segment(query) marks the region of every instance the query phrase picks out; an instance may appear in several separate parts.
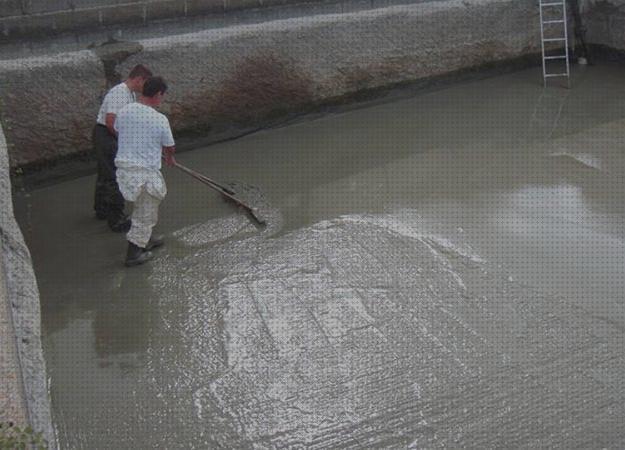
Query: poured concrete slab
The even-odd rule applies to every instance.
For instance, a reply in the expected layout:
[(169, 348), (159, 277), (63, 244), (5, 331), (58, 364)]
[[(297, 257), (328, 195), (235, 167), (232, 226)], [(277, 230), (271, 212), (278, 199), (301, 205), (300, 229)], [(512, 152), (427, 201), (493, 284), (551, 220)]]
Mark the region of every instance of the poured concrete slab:
[[(165, 376), (156, 368), (153, 389), (165, 397), (176, 398), (192, 393), (195, 412), (203, 418), (212, 413), (224, 417), (240, 439), (261, 448), (315, 448), (428, 447), (533, 445), (583, 447), (598, 440), (622, 443), (625, 435), (616, 425), (623, 409), (601, 377), (608, 376), (621, 397), (625, 385), (617, 380), (625, 365), (619, 349), (623, 342), (622, 327), (605, 330), (561, 298), (541, 295), (490, 270), (488, 266), (435, 240), (406, 231), (410, 226), (401, 215), (346, 216), (266, 241), (251, 238), (234, 245), (229, 241), (184, 258), (161, 258), (152, 274), (159, 304), (166, 305), (175, 299), (180, 305), (160, 316), (163, 324), (184, 318), (185, 326), (177, 331), (179, 341), (187, 341), (183, 370), (172, 360), (163, 361), (170, 369)], [(206, 368), (206, 358), (217, 353), (224, 372), (211, 381), (193, 376)], [(211, 279), (216, 271), (226, 274), (216, 282)]]
[(168, 447), (173, 448), (395, 448), (478, 447), (620, 448), (625, 442), (623, 427), (625, 312), (623, 302), (625, 256), (623, 154), (617, 149), (625, 116), (623, 68), (598, 66), (574, 73), (573, 90), (542, 89), (539, 69), (463, 84), (398, 101), (320, 118), (180, 155), (181, 162), (218, 179), (257, 187), (245, 192), (266, 211), (269, 226), (261, 231), (202, 185), (176, 171), (165, 171), (169, 189), (158, 225), (168, 241), (152, 263), (130, 271), (122, 267), (125, 241), (91, 216), (92, 176), (17, 195), (17, 213), (33, 254), (43, 299), (44, 339), (58, 436), (65, 447), (106, 448)]

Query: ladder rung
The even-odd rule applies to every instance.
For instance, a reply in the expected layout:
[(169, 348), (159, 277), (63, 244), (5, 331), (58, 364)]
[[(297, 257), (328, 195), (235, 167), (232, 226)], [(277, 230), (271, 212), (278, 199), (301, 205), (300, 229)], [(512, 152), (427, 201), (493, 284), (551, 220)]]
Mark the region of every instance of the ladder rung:
[(559, 6), (564, 6), (564, 2), (550, 2), (548, 3), (541, 3), (540, 6), (542, 7)]
[(567, 58), (567, 55), (560, 55), (556, 56), (545, 56), (544, 59), (548, 60), (559, 59), (563, 59)]
[(566, 38), (547, 38), (542, 40), (544, 41), (542, 42), (549, 42), (562, 41), (566, 41)]
[(559, 73), (557, 74), (546, 74), (543, 76), (548, 77), (567, 77), (569, 76), (568, 73)]
[(546, 20), (548, 21), (544, 21), (543, 24), (550, 24), (563, 23), (566, 21), (562, 20)]

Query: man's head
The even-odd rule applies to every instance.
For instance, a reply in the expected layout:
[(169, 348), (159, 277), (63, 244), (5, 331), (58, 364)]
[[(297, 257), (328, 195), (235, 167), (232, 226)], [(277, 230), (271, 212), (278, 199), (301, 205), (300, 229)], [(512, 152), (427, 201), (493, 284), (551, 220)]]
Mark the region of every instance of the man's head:
[(146, 67), (140, 64), (132, 69), (129, 74), (126, 82), (128, 86), (132, 91), (136, 92), (141, 93), (145, 82), (148, 78), (152, 76), (152, 72)]
[(167, 90), (167, 85), (162, 77), (151, 77), (146, 80), (143, 86), (142, 95), (142, 102), (146, 104), (151, 106), (156, 107), (160, 105), (164, 95)]

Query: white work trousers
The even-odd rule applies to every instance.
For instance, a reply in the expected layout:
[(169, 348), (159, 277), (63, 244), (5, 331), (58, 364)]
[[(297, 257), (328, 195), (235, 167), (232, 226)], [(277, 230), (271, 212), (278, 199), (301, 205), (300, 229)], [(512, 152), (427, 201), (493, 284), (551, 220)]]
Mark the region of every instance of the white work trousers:
[(140, 247), (144, 248), (150, 239), (152, 231), (158, 220), (158, 211), (160, 203), (167, 193), (165, 182), (159, 170), (134, 167), (117, 167), (117, 179), (119, 187), (126, 201), (135, 203), (131, 217), (131, 227), (127, 235), (127, 240)]
[(139, 195), (135, 201), (133, 207), (133, 211), (131, 217), (131, 227), (127, 235), (127, 240), (132, 243), (142, 248), (145, 248), (152, 234), (152, 230), (158, 220), (158, 211), (161, 200), (144, 190)]

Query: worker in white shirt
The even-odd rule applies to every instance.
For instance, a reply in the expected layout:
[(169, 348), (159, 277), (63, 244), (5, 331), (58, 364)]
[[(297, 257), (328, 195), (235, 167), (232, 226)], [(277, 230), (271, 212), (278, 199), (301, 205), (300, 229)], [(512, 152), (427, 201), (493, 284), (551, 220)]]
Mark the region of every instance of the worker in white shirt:
[(153, 236), (152, 231), (158, 220), (158, 209), (167, 192), (166, 185), (160, 170), (162, 158), (170, 166), (175, 165), (175, 144), (169, 122), (166, 116), (156, 110), (161, 103), (168, 86), (161, 77), (150, 77), (144, 84), (142, 93), (137, 102), (125, 106), (119, 113), (115, 122), (115, 128), (118, 134), (118, 151), (115, 160), (118, 185), (125, 200), (134, 203), (131, 219), (131, 227), (127, 234), (128, 248), (125, 262), (126, 266), (140, 265), (152, 258), (151, 250), (164, 244), (162, 238)]
[(137, 65), (131, 70), (127, 79), (110, 89), (105, 96), (97, 117), (97, 122), (93, 132), (94, 151), (97, 162), (97, 177), (95, 191), (94, 210), (98, 219), (107, 220), (109, 227), (116, 232), (124, 232), (129, 230), (130, 222), (124, 211), (124, 199), (120, 192), (116, 181), (114, 160), (117, 152), (117, 134), (114, 128), (114, 124), (118, 113), (125, 105), (136, 101), (136, 93), (141, 93), (145, 80), (153, 74), (144, 65)]

